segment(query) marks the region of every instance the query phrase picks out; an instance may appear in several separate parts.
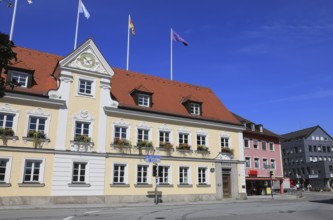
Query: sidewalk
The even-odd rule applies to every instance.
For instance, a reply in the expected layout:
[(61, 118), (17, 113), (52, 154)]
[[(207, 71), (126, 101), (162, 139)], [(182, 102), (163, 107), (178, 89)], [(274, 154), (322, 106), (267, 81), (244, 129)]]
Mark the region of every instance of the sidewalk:
[[(147, 207), (156, 206), (156, 204), (152, 203), (118, 203), (116, 204), (67, 204), (45, 205), (26, 205), (4, 206), (0, 206), (0, 210), (8, 210), (31, 209), (71, 209), (76, 208), (81, 209), (104, 208), (128, 208), (143, 207)], [(220, 204), (231, 203), (240, 203), (258, 201), (263, 201), (272, 200), (271, 195), (260, 195), (258, 196), (248, 196), (246, 200), (225, 199), (220, 201), (208, 201), (186, 202), (167, 202), (159, 203), (157, 206), (175, 206), (198, 205)], [(273, 200), (282, 200), (299, 199), (299, 197), (295, 195), (277, 194), (279, 195), (274, 195)]]

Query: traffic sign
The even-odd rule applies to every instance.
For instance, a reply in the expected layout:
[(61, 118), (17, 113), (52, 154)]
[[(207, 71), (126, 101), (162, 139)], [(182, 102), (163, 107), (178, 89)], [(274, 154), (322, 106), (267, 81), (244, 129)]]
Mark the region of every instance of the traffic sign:
[(157, 155), (147, 155), (145, 159), (146, 162), (151, 163), (159, 163), (161, 159), (161, 156)]

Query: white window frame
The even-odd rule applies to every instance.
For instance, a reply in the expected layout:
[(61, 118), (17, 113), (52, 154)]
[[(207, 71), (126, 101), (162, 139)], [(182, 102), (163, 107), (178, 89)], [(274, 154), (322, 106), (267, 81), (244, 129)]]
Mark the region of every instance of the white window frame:
[[(271, 151), (275, 151), (275, 147), (273, 142), (270, 142), (269, 145), (269, 150)], [(272, 145), (272, 149), (271, 147)]]
[[(268, 145), (266, 141), (261, 141), (262, 152), (263, 151), (267, 151), (267, 145)], [(265, 150), (263, 146), (265, 145)]]
[[(151, 174), (150, 166), (147, 164), (137, 164), (136, 169), (136, 184), (142, 184), (140, 185), (150, 184), (151, 182), (150, 180), (151, 178), (150, 172)], [(139, 175), (139, 167), (145, 167), (147, 168), (146, 175), (146, 182), (140, 182), (138, 181)], [(141, 178), (142, 180), (144, 176), (141, 176)], [(141, 170), (140, 172), (142, 173)]]
[[(95, 89), (96, 85), (96, 79), (92, 78), (79, 76), (77, 80), (77, 96), (84, 97), (88, 97), (95, 98), (96, 88)], [(80, 89), (81, 81), (91, 82), (91, 93), (81, 92), (80, 93)]]
[(195, 115), (201, 115), (201, 105), (198, 103), (191, 102), (190, 105), (190, 114)]
[(47, 112), (40, 108), (37, 108), (31, 111), (28, 111), (26, 121), (25, 132), (23, 133), (27, 135), (29, 131), (30, 119), (32, 117), (42, 118), (46, 118), (45, 123), (44, 135), (45, 133), (46, 137), (49, 137), (49, 130), (51, 118), (51, 114)]
[[(29, 74), (21, 72), (14, 71), (10, 71), (10, 76), (12, 81), (14, 77), (15, 78), (19, 78), (17, 79), (24, 78), (24, 82), (25, 81), (23, 85), (22, 83), (20, 87), (22, 87), (27, 88), (28, 84)], [(18, 83), (21, 83), (19, 82), (21, 81), (17, 80)]]
[[(253, 149), (259, 150), (259, 141), (255, 139), (253, 141)], [(255, 141), (257, 143), (257, 147), (255, 147)]]
[[(201, 134), (197, 134), (196, 138), (197, 140), (196, 139), (197, 145), (197, 146), (201, 145), (202, 146), (206, 146), (207, 148), (207, 135)], [(201, 143), (198, 143), (199, 142)]]
[[(87, 184), (88, 182), (88, 177), (89, 177), (88, 173), (89, 169), (88, 162), (84, 161), (73, 161), (72, 164), (72, 170), (71, 183), (74, 184)], [(74, 164), (80, 164), (78, 174), (78, 181), (74, 181)], [(81, 167), (82, 164), (86, 165), (85, 166), (84, 171), (85, 169), (84, 177), (84, 181), (80, 181), (81, 173), (82, 172), (80, 172), (82, 168)]]
[[(178, 184), (181, 185), (190, 185), (191, 183), (191, 168), (188, 166), (179, 166), (178, 169)], [(181, 169), (183, 168), (187, 169), (187, 182), (181, 182)], [(184, 177), (183, 178), (184, 180)]]
[[(199, 166), (197, 169), (197, 184), (200, 185), (205, 185), (209, 184), (209, 178), (208, 167)], [(204, 173), (205, 177), (206, 177), (204, 182), (202, 182), (202, 180), (200, 178), (200, 169), (204, 169)]]
[[(171, 143), (171, 133), (170, 131), (160, 130), (158, 132), (159, 136), (158, 137), (158, 143), (164, 142), (165, 143)], [(163, 135), (160, 134), (163, 133)], [(168, 142), (167, 140), (168, 138)]]
[[(270, 169), (274, 169), (275, 171), (276, 167), (276, 159), (275, 158), (271, 158), (270, 161)], [(274, 167), (271, 166), (274, 165)]]
[[(186, 132), (179, 132), (178, 135), (178, 144), (186, 144), (190, 145), (190, 134)], [(187, 139), (187, 144), (185, 140)], [(187, 138), (184, 137), (187, 136)]]
[[(0, 125), (0, 128), (7, 129), (5, 128), (9, 129), (7, 128), (13, 129), (15, 117), (17, 115), (10, 113), (0, 112), (0, 114), (3, 114), (4, 115), (3, 124), (4, 125)], [(6, 127), (6, 123), (8, 122), (8, 116), (12, 116), (13, 118), (12, 122), (11, 120), (12, 126), (10, 127)]]
[[(247, 168), (251, 168), (251, 157), (245, 157), (245, 167)], [(249, 166), (247, 166), (247, 161), (249, 162)], [(247, 159), (248, 159), (249, 160), (247, 160)]]
[[(136, 136), (137, 142), (142, 141), (150, 141), (150, 129), (142, 128), (137, 128), (137, 138)], [(144, 133), (145, 134), (140, 134), (142, 137), (142, 138), (143, 139), (139, 140), (139, 134), (140, 132), (143, 133), (143, 132), (147, 132), (147, 134)], [(147, 135), (147, 139), (145, 139), (145, 136)]]
[(17, 131), (17, 130), (19, 114), (19, 110), (13, 109), (10, 104), (5, 104), (0, 106), (0, 112), (4, 114), (10, 114), (14, 115), (13, 123), (13, 127), (12, 128), (14, 132), (15, 135)]
[[(254, 168), (259, 169), (260, 169), (260, 158), (256, 157), (254, 157)], [(256, 166), (256, 165), (256, 159), (258, 163), (257, 162), (258, 166)]]
[(150, 103), (151, 95), (146, 94), (142, 93), (138, 93), (137, 97), (138, 101), (137, 99), (138, 106), (146, 107), (150, 107)]
[[(221, 147), (231, 148), (231, 146), (230, 139), (231, 141), (230, 137), (222, 136), (220, 138), (220, 147), (223, 148)], [(227, 146), (221, 146), (226, 144), (227, 142)], [(226, 139), (227, 141), (228, 142), (225, 141)]]
[[(24, 184), (43, 184), (44, 182), (44, 175), (45, 159), (43, 158), (24, 158), (22, 164), (22, 171), (24, 172), (21, 172), (21, 183)], [(31, 181), (25, 182), (24, 179), (25, 179), (26, 163), (27, 161), (40, 162), (40, 168), (39, 172), (38, 181)]]
[(0, 160), (2, 160), (6, 161), (6, 166), (5, 170), (6, 168), (4, 175), (4, 180), (2, 181), (0, 181), (0, 185), (2, 183), (8, 184), (10, 180), (11, 169), (12, 163), (12, 157), (0, 157)]
[[(114, 125), (113, 130), (114, 131), (113, 134), (113, 139), (117, 138), (121, 139), (130, 139), (128, 138), (129, 136), (128, 137), (129, 128), (126, 126), (124, 126)], [(118, 128), (120, 129), (120, 133), (119, 137), (116, 137), (116, 129)], [(125, 133), (125, 137), (123, 138), (123, 133)], [(124, 130), (125, 128), (125, 132)]]
[[(161, 184), (171, 184), (172, 182), (172, 172), (171, 167), (170, 165), (166, 165), (162, 164), (164, 165), (158, 165), (157, 175), (158, 183)], [(167, 172), (168, 170), (167, 175), (168, 173), (167, 177), (167, 181), (164, 181), (166, 177), (165, 176), (164, 174), (161, 178), (159, 175), (159, 172), (161, 168), (161, 167), (166, 168), (167, 168)], [(160, 181), (162, 177), (163, 181), (162, 182)], [(162, 173), (165, 174), (165, 172)]]
[(76, 120), (74, 124), (74, 138), (76, 137), (77, 133), (76, 134), (77, 123), (82, 123), (82, 125), (84, 124), (88, 124), (89, 126), (88, 130), (88, 134), (84, 134), (83, 132), (84, 128), (83, 130), (81, 125), (81, 133), (77, 135), (88, 135), (86, 136), (91, 137), (92, 127), (91, 129), (92, 125), (91, 122), (87, 121)]
[[(112, 164), (112, 184), (119, 185), (124, 184), (128, 184), (128, 164), (126, 163), (118, 163), (116, 162)], [(115, 166), (118, 166), (116, 165), (123, 166), (124, 166), (124, 182), (116, 182), (114, 181), (115, 175)], [(119, 177), (118, 175), (118, 181), (119, 179), (120, 175)]]
[[(262, 166), (264, 169), (268, 169), (269, 168), (268, 159), (266, 158), (262, 158)], [(265, 164), (265, 162), (266, 162), (266, 163)]]
[[(244, 138), (244, 148), (250, 148), (250, 139), (246, 138)], [(245, 141), (247, 141), (248, 145), (249, 146), (245, 146)]]

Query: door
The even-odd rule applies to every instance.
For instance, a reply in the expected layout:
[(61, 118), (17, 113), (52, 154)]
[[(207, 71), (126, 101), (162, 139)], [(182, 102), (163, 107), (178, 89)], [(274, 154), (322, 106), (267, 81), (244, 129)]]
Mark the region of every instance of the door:
[(223, 174), (223, 198), (231, 198), (231, 178), (230, 174)]

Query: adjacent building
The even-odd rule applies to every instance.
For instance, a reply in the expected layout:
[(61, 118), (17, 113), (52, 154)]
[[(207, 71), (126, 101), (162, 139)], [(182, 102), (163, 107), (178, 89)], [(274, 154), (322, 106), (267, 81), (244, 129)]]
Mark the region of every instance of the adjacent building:
[[(5, 97), (0, 100), (0, 129), (2, 142), (0, 148), (0, 204), (91, 203), (106, 203), (152, 201), (156, 184), (163, 201), (179, 201), (220, 200), (224, 198), (234, 198), (241, 199), (246, 197), (245, 184), (245, 170), (243, 144), (243, 133), (244, 127), (209, 88), (197, 86), (111, 67), (90, 38), (78, 48), (65, 57), (20, 47), (15, 48), (18, 58), (5, 76), (9, 79), (14, 79), (22, 85), (7, 91)], [(160, 163), (149, 163), (148, 156), (154, 156), (156, 161), (160, 157)]]
[(306, 188), (310, 183), (313, 189), (331, 188), (333, 183), (333, 138), (323, 129), (319, 125), (312, 127), (296, 131), (282, 135), (283, 139), (282, 145), (284, 172), (285, 176), (290, 177), (295, 182)]
[(246, 168), (245, 167), (246, 185), (247, 195), (258, 195), (267, 194), (267, 188), (271, 186), (271, 174), (273, 180), (279, 184), (274, 184), (280, 187), (279, 183), (283, 178), (283, 169), (282, 162), (281, 147), (280, 143), (281, 137), (267, 129), (261, 124), (257, 124), (236, 114), (234, 114), (237, 119), (244, 125), (245, 129), (243, 132), (244, 149), (244, 153)]

